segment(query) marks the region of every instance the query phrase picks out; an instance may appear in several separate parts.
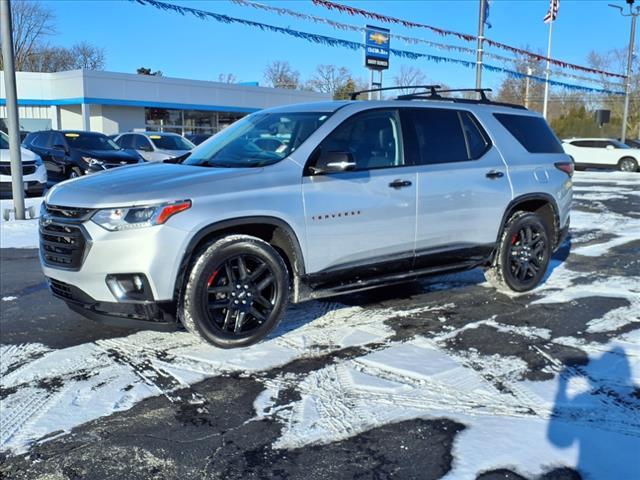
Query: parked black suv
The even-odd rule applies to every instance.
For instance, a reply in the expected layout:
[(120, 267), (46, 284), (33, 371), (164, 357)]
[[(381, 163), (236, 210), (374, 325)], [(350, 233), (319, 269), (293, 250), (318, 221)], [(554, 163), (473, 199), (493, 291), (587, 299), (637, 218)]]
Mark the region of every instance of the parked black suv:
[(124, 165), (144, 162), (137, 153), (123, 150), (109, 138), (101, 133), (69, 130), (61, 131), (50, 130), (29, 133), (23, 142), (23, 146), (38, 154), (44, 162), (50, 180), (62, 180), (100, 171)]

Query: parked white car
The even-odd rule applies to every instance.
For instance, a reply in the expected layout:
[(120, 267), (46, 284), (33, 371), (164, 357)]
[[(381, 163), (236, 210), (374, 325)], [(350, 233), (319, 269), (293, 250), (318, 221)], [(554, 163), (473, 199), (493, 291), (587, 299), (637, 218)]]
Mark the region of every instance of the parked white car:
[(637, 172), (640, 164), (640, 149), (630, 147), (619, 141), (614, 139), (596, 138), (573, 138), (563, 140), (563, 148), (566, 153), (573, 157), (575, 165), (577, 169), (590, 168), (614, 168), (628, 172)]
[(129, 150), (136, 150), (146, 161), (153, 162), (162, 162), (166, 160), (178, 157), (192, 150), (196, 146), (188, 140), (177, 134), (166, 132), (128, 132), (117, 135), (114, 140), (121, 148)]
[[(25, 193), (38, 196), (42, 194), (46, 188), (47, 182), (47, 172), (42, 160), (38, 155), (31, 151), (21, 147), (21, 157), (23, 168), (23, 184)], [(10, 162), (9, 140), (7, 135), (0, 130), (0, 191), (3, 195), (12, 192)]]

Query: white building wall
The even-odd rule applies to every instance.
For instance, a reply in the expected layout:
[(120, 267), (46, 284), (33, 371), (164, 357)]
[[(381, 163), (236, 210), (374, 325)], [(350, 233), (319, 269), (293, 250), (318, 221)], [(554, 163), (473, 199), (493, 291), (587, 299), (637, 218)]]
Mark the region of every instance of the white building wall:
[(102, 133), (109, 135), (117, 133), (129, 131), (135, 129), (141, 129), (145, 128), (145, 111), (144, 107), (127, 107), (102, 105)]
[(65, 105), (60, 107), (60, 129), (73, 130), (82, 130), (82, 120), (81, 109), (80, 105)]

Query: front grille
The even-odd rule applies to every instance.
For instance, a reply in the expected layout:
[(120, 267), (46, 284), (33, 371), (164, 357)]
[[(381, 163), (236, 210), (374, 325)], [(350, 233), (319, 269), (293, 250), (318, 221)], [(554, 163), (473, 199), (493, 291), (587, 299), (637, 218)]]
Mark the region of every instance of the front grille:
[(53, 294), (59, 297), (70, 300), (74, 299), (72, 292), (71, 286), (63, 282), (50, 278), (48, 278), (50, 288)]
[(88, 219), (94, 211), (94, 209), (83, 208), (77, 207), (70, 207), (58, 206), (46, 204), (45, 207), (46, 213), (53, 219), (61, 219), (68, 220), (73, 219), (82, 221)]
[[(23, 175), (29, 175), (34, 174), (37, 168), (35, 164), (31, 163), (25, 163), (27, 162), (23, 163)], [(11, 170), (10, 165), (6, 164), (8, 165), (0, 165), (0, 174), (3, 175), (10, 176), (11, 174)]]
[(86, 230), (80, 225), (93, 214), (94, 210), (85, 208), (57, 206), (44, 204), (45, 211), (40, 220), (40, 248), (43, 261), (48, 266), (73, 270), (79, 270), (85, 257), (85, 251), (88, 246)]
[(79, 225), (51, 223), (41, 222), (40, 229), (40, 244), (41, 254), (45, 264), (55, 267), (61, 267), (69, 269), (79, 269), (83, 262), (86, 245), (85, 235)]

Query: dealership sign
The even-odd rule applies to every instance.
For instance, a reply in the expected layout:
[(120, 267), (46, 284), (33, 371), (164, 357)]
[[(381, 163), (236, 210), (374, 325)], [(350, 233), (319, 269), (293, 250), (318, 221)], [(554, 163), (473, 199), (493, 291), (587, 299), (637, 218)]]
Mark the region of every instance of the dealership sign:
[(384, 70), (389, 68), (390, 31), (389, 29), (371, 26), (367, 25), (365, 31), (365, 67), (376, 70)]

